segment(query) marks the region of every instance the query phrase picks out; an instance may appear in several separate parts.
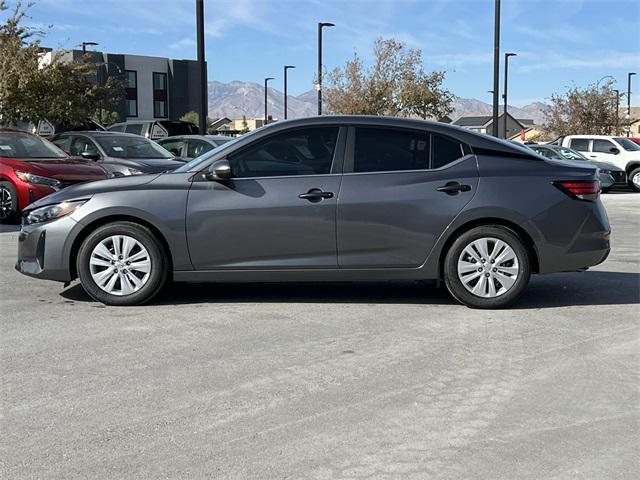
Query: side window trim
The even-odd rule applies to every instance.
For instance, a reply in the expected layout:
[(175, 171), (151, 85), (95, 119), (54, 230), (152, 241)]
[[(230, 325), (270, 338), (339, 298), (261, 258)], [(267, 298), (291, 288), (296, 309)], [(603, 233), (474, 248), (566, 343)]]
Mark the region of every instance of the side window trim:
[[(341, 174), (341, 171), (334, 171), (334, 166), (342, 167), (343, 162), (344, 150), (340, 151), (340, 144), (341, 136), (346, 129), (345, 125), (331, 124), (321, 124), (316, 126), (303, 126), (290, 130), (286, 130), (286, 133), (293, 133), (299, 130), (305, 130), (316, 127), (321, 128), (337, 128), (338, 132), (330, 169), (328, 174), (289, 175), (279, 175), (233, 178), (237, 181), (251, 179), (274, 178), (298, 178), (323, 176)], [(231, 152), (223, 158), (230, 160), (239, 155), (252, 148), (257, 148), (274, 137), (282, 133), (282, 130), (261, 138), (258, 142), (251, 142)]]

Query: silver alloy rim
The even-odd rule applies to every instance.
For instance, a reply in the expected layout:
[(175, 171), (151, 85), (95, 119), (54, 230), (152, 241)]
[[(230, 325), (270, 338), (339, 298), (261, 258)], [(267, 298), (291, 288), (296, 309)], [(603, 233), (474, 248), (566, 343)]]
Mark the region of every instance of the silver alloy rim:
[(10, 191), (3, 186), (0, 190), (0, 218), (8, 218), (12, 211), (12, 197)]
[(123, 296), (133, 294), (142, 288), (150, 276), (152, 266), (149, 254), (145, 247), (138, 241), (130, 236), (122, 235), (114, 235), (103, 240), (94, 247), (90, 259), (90, 271), (93, 279), (100, 289), (112, 295)]
[(465, 288), (474, 295), (484, 298), (494, 298), (502, 295), (509, 291), (516, 282), (519, 272), (518, 260), (513, 248), (503, 241), (495, 238), (486, 237), (475, 240), (465, 247), (460, 255), (457, 268), (458, 276)]
[(635, 186), (640, 187), (640, 172), (639, 172), (634, 175), (633, 174), (632, 181)]

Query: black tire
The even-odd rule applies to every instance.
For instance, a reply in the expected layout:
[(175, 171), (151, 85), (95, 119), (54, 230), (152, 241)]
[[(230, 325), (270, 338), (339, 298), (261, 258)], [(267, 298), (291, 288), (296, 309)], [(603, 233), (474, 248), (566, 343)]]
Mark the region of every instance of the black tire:
[(628, 178), (628, 184), (631, 189), (635, 192), (640, 192), (640, 184), (636, 184), (633, 180), (634, 176), (639, 175), (640, 175), (640, 167), (634, 169), (629, 173)]
[[(168, 255), (161, 241), (147, 227), (131, 222), (121, 221), (104, 225), (89, 234), (80, 247), (77, 258), (76, 265), (79, 279), (84, 290), (94, 299), (107, 305), (124, 306), (140, 305), (149, 301), (161, 291), (167, 279), (169, 266)], [(151, 263), (150, 271), (146, 281), (139, 290), (127, 295), (117, 295), (111, 294), (101, 288), (92, 277), (90, 266), (91, 255), (98, 243), (114, 235), (125, 235), (131, 237), (141, 244), (147, 250)]]
[[(492, 309), (504, 308), (512, 304), (520, 297), (527, 287), (531, 273), (531, 260), (526, 247), (523, 242), (516, 233), (505, 227), (497, 225), (488, 225), (474, 228), (460, 235), (450, 247), (445, 257), (444, 270), (445, 283), (451, 295), (461, 303), (471, 308)], [(506, 243), (514, 252), (518, 262), (519, 270), (514, 283), (506, 292), (494, 297), (487, 298), (476, 295), (467, 289), (458, 275), (458, 262), (464, 249), (474, 241), (482, 238), (494, 238)]]
[(12, 183), (3, 180), (0, 184), (0, 223), (16, 223), (19, 217), (19, 208), (17, 194), (16, 190)]

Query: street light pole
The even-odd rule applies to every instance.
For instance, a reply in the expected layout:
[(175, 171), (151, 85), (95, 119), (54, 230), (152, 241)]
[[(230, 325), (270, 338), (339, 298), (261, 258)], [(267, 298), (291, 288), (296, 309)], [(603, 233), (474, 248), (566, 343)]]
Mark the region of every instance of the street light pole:
[(268, 122), (268, 81), (275, 79), (272, 77), (266, 77), (264, 81), (264, 91), (265, 89), (264, 96), (264, 124), (265, 126)]
[(614, 89), (615, 95), (616, 93), (615, 100), (615, 127), (614, 135), (618, 135), (619, 127), (619, 108), (620, 90), (618, 89)]
[(492, 135), (498, 138), (500, 135), (498, 127), (499, 91), (499, 74), (500, 40), (500, 0), (495, 0), (494, 27), (494, 44), (493, 87), (493, 107), (492, 116), (493, 128)]
[(627, 110), (626, 114), (627, 128), (627, 137), (630, 137), (631, 133), (630, 119), (631, 111), (631, 77), (637, 73), (633, 72), (629, 72), (628, 75), (627, 101)]
[(317, 81), (317, 109), (318, 115), (322, 115), (322, 27), (331, 27), (336, 26), (332, 23), (326, 22), (318, 22), (318, 58)]
[(287, 117), (287, 99), (288, 95), (287, 78), (287, 73), (288, 69), (292, 69), (297, 67), (291, 65), (285, 65), (284, 68), (284, 118), (286, 121)]
[(507, 96), (508, 82), (508, 63), (509, 57), (514, 56), (518, 54), (509, 52), (505, 54), (505, 61), (504, 84), (504, 91), (503, 95), (504, 101), (504, 117), (503, 134), (503, 138), (507, 139), (507, 112), (508, 106), (507, 102), (508, 102)]
[(205, 61), (205, 48), (204, 25), (204, 0), (196, 0), (197, 48), (197, 61), (200, 73), (200, 97), (199, 120), (199, 129), (201, 134), (203, 135), (207, 133), (206, 129), (207, 129), (206, 123), (208, 110), (207, 75)]

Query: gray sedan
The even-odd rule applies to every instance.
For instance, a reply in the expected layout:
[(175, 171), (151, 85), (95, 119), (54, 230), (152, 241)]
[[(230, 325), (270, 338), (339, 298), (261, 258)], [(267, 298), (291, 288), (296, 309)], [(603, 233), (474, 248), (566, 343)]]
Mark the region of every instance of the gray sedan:
[(84, 132), (68, 132), (53, 136), (50, 140), (71, 155), (93, 160), (97, 162), (115, 176), (123, 176), (162, 172), (175, 169), (184, 164), (184, 160), (177, 158), (164, 148), (149, 139), (133, 134), (103, 131), (88, 131)]
[(38, 278), (69, 282), (77, 277), (90, 296), (108, 305), (141, 305), (159, 293), (167, 280), (183, 281), (243, 282), (405, 280), (443, 279), (452, 297), (473, 308), (496, 308), (511, 305), (524, 291), (532, 273), (584, 270), (605, 260), (610, 250), (610, 227), (599, 193), (596, 167), (544, 159), (530, 150), (460, 128), (438, 123), (385, 117), (325, 116), (274, 123), (228, 143), (169, 173), (107, 180), (69, 187), (31, 205), (24, 215), (16, 267), (22, 273)]
[(587, 162), (599, 168), (599, 178), (603, 192), (606, 192), (613, 188), (627, 188), (627, 177), (625, 171), (610, 163), (591, 160), (575, 150), (558, 145), (546, 144), (544, 145), (525, 145), (536, 152), (548, 158), (553, 159), (580, 162)]
[(186, 160), (190, 160), (210, 151), (234, 139), (231, 137), (220, 135), (182, 135), (164, 138), (156, 142), (177, 157), (180, 157)]

